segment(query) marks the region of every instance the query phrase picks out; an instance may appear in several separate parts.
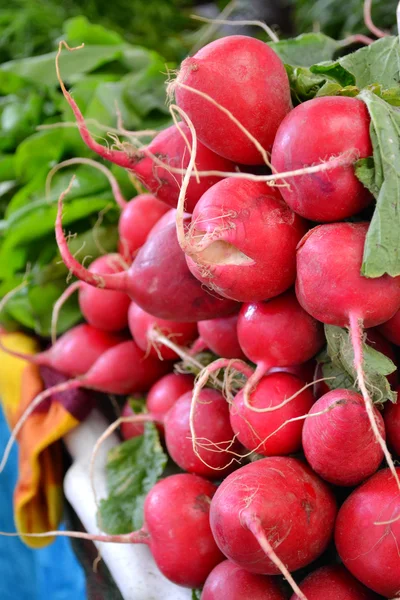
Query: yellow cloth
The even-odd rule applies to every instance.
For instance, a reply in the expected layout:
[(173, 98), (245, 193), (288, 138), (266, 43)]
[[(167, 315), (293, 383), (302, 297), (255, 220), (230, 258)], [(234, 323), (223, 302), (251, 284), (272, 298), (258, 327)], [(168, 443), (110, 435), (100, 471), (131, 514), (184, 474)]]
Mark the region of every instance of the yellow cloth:
[[(14, 514), (16, 527), (19, 532), (36, 533), (57, 529), (62, 515), (63, 493), (62, 487), (63, 469), (60, 439), (80, 422), (58, 402), (53, 400), (46, 412), (34, 412), (28, 419), (18, 435), (19, 455), (18, 479), (14, 495)], [(37, 395), (44, 389), (38, 367), (28, 361), (15, 357), (0, 349), (0, 396), (5, 416), (10, 427), (13, 428), (26, 408)], [(38, 351), (38, 344), (33, 338), (21, 333), (2, 333), (0, 335), (4, 346), (17, 352), (33, 355)], [(23, 541), (30, 547), (39, 548), (49, 544), (53, 538), (29, 538), (22, 536)]]

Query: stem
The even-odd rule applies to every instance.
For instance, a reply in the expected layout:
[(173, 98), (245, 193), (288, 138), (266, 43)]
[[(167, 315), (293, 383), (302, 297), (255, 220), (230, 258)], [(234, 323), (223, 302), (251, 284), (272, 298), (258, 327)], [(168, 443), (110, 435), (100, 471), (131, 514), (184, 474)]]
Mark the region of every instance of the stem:
[(199, 353), (208, 349), (208, 347), (205, 341), (200, 337), (194, 341), (189, 351), (189, 355), (195, 355)]
[(36, 396), (32, 402), (28, 406), (13, 429), (3, 454), (0, 465), (0, 473), (4, 470), (14, 442), (23, 426), (29, 417), (34, 411), (44, 400), (57, 393), (61, 393), (68, 390), (80, 387), (82, 384), (82, 377), (70, 380), (53, 386), (45, 390)]
[(190, 15), (191, 19), (207, 23), (234, 26), (250, 26), (259, 27), (263, 29), (267, 34), (273, 42), (279, 42), (279, 38), (271, 28), (267, 24), (262, 21), (258, 20), (241, 20), (235, 21), (224, 19), (213, 19), (197, 15)]
[(387, 37), (388, 35), (387, 33), (375, 26), (372, 20), (371, 12), (372, 0), (364, 0), (364, 7), (363, 11), (365, 24), (369, 31), (379, 38)]
[(298, 596), (299, 600), (307, 600), (306, 596), (300, 589), (287, 568), (274, 551), (268, 540), (259, 518), (248, 513), (248, 511), (242, 512), (242, 517), (245, 525), (254, 536), (262, 549), (270, 560), (279, 570), (282, 575), (283, 575), (290, 585), (294, 593)]
[(80, 281), (77, 281), (68, 286), (60, 296), (56, 302), (53, 307), (51, 323), (51, 339), (53, 346), (56, 342), (57, 336), (57, 324), (60, 311), (63, 305), (75, 291), (79, 290), (81, 283)]
[(13, 537), (25, 537), (42, 538), (51, 536), (72, 538), (109, 543), (148, 543), (149, 535), (144, 529), (142, 529), (135, 532), (117, 535), (97, 534), (91, 534), (82, 532), (59, 530), (40, 533), (10, 532), (0, 532), (0, 536)]
[(363, 321), (354, 314), (350, 314), (349, 322), (350, 324), (350, 332), (354, 353), (354, 366), (356, 371), (358, 384), (361, 391), (372, 430), (382, 450), (392, 474), (400, 491), (400, 481), (390, 453), (389, 452), (385, 441), (380, 431), (374, 412), (374, 407), (366, 386), (365, 377), (363, 367), (363, 356), (362, 339), (363, 329), (362, 325)]
[(251, 376), (247, 381), (243, 389), (243, 394), (244, 406), (249, 409), (255, 412), (265, 412), (265, 409), (255, 408), (250, 402), (250, 395), (254, 390), (260, 380), (271, 367), (271, 365), (268, 365), (263, 362), (259, 362)]
[(368, 45), (372, 44), (375, 40), (365, 35), (361, 34), (353, 34), (340, 41), (339, 44), (340, 47), (344, 47), (356, 43)]

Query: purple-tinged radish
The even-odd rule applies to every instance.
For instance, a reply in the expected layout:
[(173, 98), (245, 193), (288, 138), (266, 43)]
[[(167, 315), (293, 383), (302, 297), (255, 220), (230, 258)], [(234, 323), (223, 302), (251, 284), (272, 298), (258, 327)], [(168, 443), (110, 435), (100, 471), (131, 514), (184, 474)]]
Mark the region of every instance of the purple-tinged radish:
[(232, 315), (232, 316), (202, 321), (198, 322), (199, 337), (195, 342), (191, 349), (192, 353), (200, 352), (206, 349), (209, 349), (220, 357), (244, 359), (245, 357), (240, 347), (237, 334), (237, 327), (238, 315)]

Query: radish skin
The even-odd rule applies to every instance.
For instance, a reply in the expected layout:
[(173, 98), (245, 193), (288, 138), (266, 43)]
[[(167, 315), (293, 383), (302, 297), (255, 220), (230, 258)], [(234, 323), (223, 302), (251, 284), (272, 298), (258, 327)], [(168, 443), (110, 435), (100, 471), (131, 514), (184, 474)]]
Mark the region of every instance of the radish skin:
[[(316, 570), (306, 577), (300, 584), (300, 588), (307, 596), (307, 600), (379, 600), (378, 596), (373, 592), (362, 585), (341, 565), (334, 565), (332, 566), (326, 566)], [(300, 600), (295, 593), (290, 600)]]

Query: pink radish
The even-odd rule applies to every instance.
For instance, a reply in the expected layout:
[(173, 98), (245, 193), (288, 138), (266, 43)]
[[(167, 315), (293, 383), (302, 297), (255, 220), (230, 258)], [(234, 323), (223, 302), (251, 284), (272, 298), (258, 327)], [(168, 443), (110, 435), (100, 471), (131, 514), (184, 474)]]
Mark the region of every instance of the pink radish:
[(309, 564), (323, 552), (330, 540), (336, 515), (336, 507), (334, 497), (328, 488), (306, 465), (295, 459), (284, 457), (271, 457), (262, 459), (242, 467), (227, 477), (219, 487), (211, 503), (210, 518), (211, 529), (217, 544), (226, 557), (248, 572), (273, 575), (281, 572), (286, 578), (301, 600), (307, 600), (289, 573)]
[[(56, 62), (57, 75), (63, 94), (74, 114), (82, 138), (88, 147), (103, 158), (133, 172), (146, 188), (164, 202), (173, 207), (177, 205), (183, 173), (187, 167), (190, 159), (190, 153), (188, 149), (192, 142), (191, 134), (186, 124), (182, 123), (170, 127), (159, 133), (148, 146), (137, 149), (131, 146), (130, 151), (114, 150), (100, 144), (90, 135), (83, 116), (78, 106), (66, 88), (60, 76), (58, 60), (61, 49), (61, 41)], [(221, 156), (208, 149), (205, 145), (198, 143), (196, 162), (197, 171), (212, 171), (231, 172), (235, 169), (232, 163)], [(221, 176), (207, 176), (200, 178), (198, 183), (195, 177), (190, 180), (186, 196), (186, 210), (191, 213), (197, 202), (207, 189), (220, 180)]]
[(191, 229), (182, 245), (187, 257), (188, 266), (196, 278), (221, 295), (241, 302), (260, 301), (279, 295), (291, 286), (295, 279), (295, 248), (306, 231), (305, 222), (288, 208), (277, 189), (269, 187), (264, 183), (227, 178), (212, 187), (204, 194), (194, 210)]
[(310, 388), (304, 389), (304, 382), (289, 373), (274, 373), (266, 376), (261, 379), (252, 395), (250, 408), (245, 406), (243, 390), (239, 392), (234, 398), (230, 411), (230, 420), (232, 428), (238, 439), (247, 449), (266, 456), (287, 455), (299, 451), (301, 447), (302, 431), (304, 421), (300, 420), (285, 424), (289, 420), (306, 415), (314, 403), (314, 397)]
[[(299, 105), (287, 115), (279, 127), (272, 150), (272, 165), (278, 173), (294, 170), (320, 163), (345, 152), (354, 152), (355, 160), (373, 155), (369, 129), (370, 119), (365, 103), (356, 98), (327, 96), (310, 100)], [(316, 174), (306, 174), (291, 178), (288, 187), (281, 186), (282, 197), (295, 212), (307, 219), (320, 222), (325, 222), (341, 220), (360, 212), (372, 199), (370, 192), (362, 184), (356, 176), (352, 164)]]
[(244, 353), (248, 359), (257, 364), (256, 370), (248, 382), (244, 391), (246, 395), (266, 372), (273, 367), (284, 367), (298, 364), (307, 361), (315, 355), (324, 343), (324, 337), (322, 325), (318, 322), (300, 306), (293, 291), (289, 291), (280, 296), (265, 302), (244, 304), (239, 315), (237, 330), (239, 343)]
[[(304, 579), (300, 585), (300, 589), (306, 595), (308, 600), (378, 600), (378, 596), (373, 592), (362, 585), (341, 565), (332, 565), (323, 567), (314, 571)], [(300, 600), (295, 593), (290, 600)]]
[(178, 357), (174, 351), (157, 341), (156, 337), (152, 337), (152, 333), (156, 334), (160, 332), (176, 345), (183, 346), (187, 346), (197, 337), (197, 327), (196, 323), (178, 322), (157, 318), (146, 312), (133, 302), (131, 302), (128, 315), (130, 331), (134, 339), (140, 348), (155, 357), (166, 360), (176, 360)]
[(196, 341), (192, 348), (193, 353), (208, 349), (222, 357), (243, 359), (245, 358), (238, 341), (237, 330), (237, 314), (232, 316), (202, 321), (198, 322), (198, 329), (200, 336)]
[[(338, 514), (335, 531), (335, 541), (337, 550), (346, 568), (360, 581), (370, 589), (388, 598), (397, 597), (400, 592), (400, 556), (399, 552), (400, 538), (400, 514), (399, 491), (396, 481), (388, 468), (378, 472), (353, 492), (344, 503)], [(400, 475), (400, 469), (396, 470)]]
[(194, 412), (193, 423), (196, 439), (192, 435), (190, 418), (192, 401), (192, 391), (185, 394), (175, 402), (166, 415), (164, 423), (165, 431), (165, 438), (168, 452), (176, 464), (186, 471), (210, 478), (220, 478), (233, 470), (238, 460), (232, 457), (238, 456), (239, 446), (235, 441), (229, 418), (229, 407), (221, 393), (212, 389), (202, 389)]
[[(314, 405), (309, 412), (310, 416), (320, 414), (311, 418), (306, 419), (303, 430), (303, 447), (306, 458), (313, 470), (326, 481), (339, 486), (356, 486), (377, 471), (383, 459), (383, 452), (371, 428), (370, 421), (367, 414), (363, 397), (358, 393), (343, 389), (336, 389), (322, 396)], [(374, 407), (374, 417), (378, 425), (382, 438), (386, 439), (383, 419), (378, 410)]]
[(56, 239), (64, 263), (78, 279), (95, 287), (127, 293), (143, 310), (163, 319), (185, 321), (194, 321), (227, 315), (237, 311), (237, 304), (217, 297), (208, 293), (190, 273), (187, 267), (184, 256), (177, 239), (175, 225), (171, 224), (150, 237), (140, 250), (128, 271), (112, 274), (94, 274), (83, 267), (70, 253), (62, 228), (62, 202), (66, 192), (60, 196), (56, 225)]
[[(210, 503), (216, 489), (212, 483), (198, 476), (187, 474), (178, 474), (167, 477), (156, 483), (147, 495), (144, 505), (144, 525), (140, 530), (130, 533), (117, 535), (93, 534), (70, 531), (61, 531), (27, 534), (28, 537), (45, 537), (51, 535), (110, 543), (147, 544), (158, 567), (165, 577), (179, 585), (191, 588), (201, 587), (211, 571), (224, 558), (215, 543), (210, 529), (209, 520)], [(1, 532), (1, 535), (15, 536), (20, 534)]]
[(388, 340), (400, 347), (400, 310), (398, 310), (392, 317), (381, 325), (380, 324), (379, 330), (384, 336)]
[[(238, 35), (234, 35), (211, 42), (193, 56), (184, 60), (177, 78), (169, 87), (174, 91), (177, 103), (188, 115), (194, 125), (200, 141), (220, 155), (239, 163), (253, 165), (263, 163), (263, 158), (258, 149), (243, 131), (245, 127), (266, 151), (270, 150), (277, 130), (282, 120), (291, 108), (290, 89), (287, 75), (283, 63), (269, 46), (254, 38)], [(232, 114), (235, 120), (228, 117), (226, 110)]]
[(354, 350), (354, 364), (360, 389), (364, 399), (368, 415), (374, 434), (382, 449), (400, 491), (400, 482), (384, 440), (380, 432), (366, 384), (363, 368), (362, 334), (364, 327), (373, 327), (383, 323), (393, 316), (400, 306), (400, 277), (393, 278), (387, 275), (373, 279), (364, 278), (360, 275), (364, 246), (368, 227), (367, 223), (337, 223), (319, 226), (308, 232), (299, 245), (297, 255), (297, 271), (296, 292), (299, 302), (308, 313), (322, 322), (339, 326), (349, 326)]
[(227, 560), (222, 562), (213, 569), (207, 579), (202, 590), (201, 600), (286, 600), (278, 584), (273, 578), (250, 573)]
[[(137, 423), (126, 420), (128, 418), (134, 417), (136, 414), (140, 414), (141, 410), (142, 403), (139, 398), (133, 397), (128, 398), (124, 404), (121, 412), (121, 416), (124, 420), (120, 426), (121, 435), (124, 440), (132, 439), (132, 438), (140, 436), (144, 434), (144, 423), (141, 421)], [(139, 411), (138, 413), (133, 410), (131, 403), (133, 403), (134, 408), (137, 404)]]

